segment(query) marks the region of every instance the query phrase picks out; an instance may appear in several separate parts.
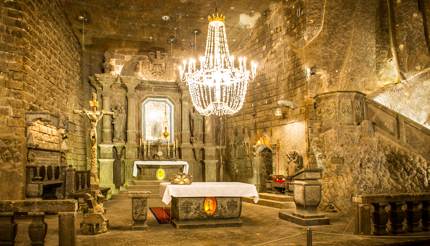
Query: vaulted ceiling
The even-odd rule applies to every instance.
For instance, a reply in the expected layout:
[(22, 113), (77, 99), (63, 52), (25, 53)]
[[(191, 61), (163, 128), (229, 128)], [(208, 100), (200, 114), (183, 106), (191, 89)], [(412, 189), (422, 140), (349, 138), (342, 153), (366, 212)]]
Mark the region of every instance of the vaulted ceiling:
[[(207, 31), (207, 15), (214, 13), (215, 8), (226, 16), (227, 33), (230, 46), (238, 46), (239, 41), (246, 37), (258, 17), (265, 14), (272, 0), (237, 0), (233, 1), (223, 0), (214, 1), (198, 0), (92, 0), (66, 0), (66, 13), (77, 37), (88, 46), (101, 46), (105, 47), (123, 45), (132, 45), (163, 48), (167, 51), (171, 48), (186, 51), (193, 50), (194, 38), (194, 30), (198, 30), (199, 34), (196, 37), (197, 50), (202, 53)], [(84, 22), (79, 16), (86, 17)], [(82, 33), (84, 28), (84, 36)]]

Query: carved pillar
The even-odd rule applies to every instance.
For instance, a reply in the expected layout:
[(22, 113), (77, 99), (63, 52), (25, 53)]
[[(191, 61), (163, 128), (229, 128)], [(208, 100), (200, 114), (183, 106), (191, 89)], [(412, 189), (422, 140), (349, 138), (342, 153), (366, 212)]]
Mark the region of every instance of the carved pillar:
[(429, 231), (430, 229), (430, 201), (423, 201), (422, 206), (422, 222), (423, 230), (425, 231)]
[(77, 181), (75, 175), (75, 170), (71, 165), (66, 168), (65, 181), (65, 194), (66, 198), (75, 193), (75, 189), (76, 189), (75, 185)]
[[(108, 144), (112, 143), (112, 116), (108, 115), (103, 116), (102, 127), (102, 143), (104, 144)], [(110, 93), (108, 92), (103, 92), (102, 96), (102, 100), (103, 110), (108, 111), (110, 111), (111, 106), (111, 102)]]
[(403, 231), (403, 222), (405, 217), (402, 208), (403, 203), (401, 202), (390, 202), (390, 207), (391, 207), (389, 215), (391, 224), (391, 233), (396, 234), (402, 233)]
[(4, 212), (0, 213), (0, 245), (15, 245), (15, 239), (17, 231), (17, 226), (14, 222), (14, 213), (12, 212)]
[(74, 246), (75, 244), (76, 239), (75, 222), (75, 212), (61, 212), (57, 215), (59, 216), (58, 220), (59, 224), (59, 245), (66, 246)]
[(131, 197), (132, 201), (132, 217), (133, 221), (132, 228), (134, 230), (142, 230), (147, 228), (147, 220), (148, 202), (148, 198), (151, 193), (152, 192), (146, 191), (129, 191), (129, 196)]
[(136, 136), (137, 132), (136, 125), (136, 118), (137, 114), (136, 109), (137, 108), (136, 101), (136, 95), (134, 91), (127, 93), (128, 106), (127, 121), (127, 143), (130, 144), (136, 144)]
[(208, 182), (212, 182), (217, 181), (217, 165), (218, 161), (216, 158), (215, 134), (215, 131), (214, 118), (210, 117), (205, 117), (205, 128), (204, 126), (205, 135), (204, 139), (205, 143), (205, 161), (204, 159), (205, 167), (205, 181)]
[(373, 233), (375, 235), (382, 235), (387, 234), (387, 226), (388, 218), (387, 214), (385, 210), (387, 204), (383, 203), (372, 203), (374, 210), (372, 213)]
[(44, 220), (44, 213), (42, 212), (36, 212), (34, 213), (29, 213), (30, 216), (32, 216), (32, 221), (28, 228), (28, 233), (31, 240), (31, 245), (38, 245), (43, 246), (44, 244), (45, 239), (47, 231), (47, 225), (45, 221)]
[(407, 214), (407, 218), (408, 232), (414, 232), (418, 231), (419, 224), (421, 217), (421, 210), (419, 206), (420, 206), (420, 202), (416, 201), (411, 201), (407, 202), (407, 208), (406, 212)]

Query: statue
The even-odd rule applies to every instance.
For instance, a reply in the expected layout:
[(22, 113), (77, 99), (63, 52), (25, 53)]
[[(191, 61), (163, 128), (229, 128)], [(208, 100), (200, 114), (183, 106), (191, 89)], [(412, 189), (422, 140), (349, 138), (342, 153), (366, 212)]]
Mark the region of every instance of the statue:
[(296, 151), (292, 151), (287, 154), (288, 167), (289, 166), (294, 166), (294, 172), (296, 173), (302, 169), (303, 169), (304, 165), (303, 164), (303, 157)]
[(126, 113), (123, 105), (118, 105), (112, 108), (112, 110), (114, 114), (112, 123), (114, 127), (114, 136), (113, 141), (116, 142), (124, 142), (125, 140), (124, 134), (125, 130)]
[(91, 125), (90, 133), (91, 149), (90, 154), (91, 152), (90, 163), (90, 186), (92, 190), (99, 190), (99, 183), (97, 167), (97, 125), (100, 120), (105, 115), (113, 115), (113, 112), (103, 111), (97, 111), (98, 105), (97, 97), (96, 93), (93, 93), (92, 99), (89, 103), (92, 110), (74, 110), (74, 113), (86, 116), (89, 120)]
[(103, 196), (100, 191), (97, 164), (97, 124), (104, 115), (113, 115), (113, 112), (103, 111), (97, 111), (98, 105), (97, 94), (93, 93), (92, 99), (89, 103), (92, 110), (74, 110), (74, 113), (87, 116), (91, 124), (90, 134), (91, 148), (90, 155), (91, 153), (90, 168), (90, 192), (86, 196), (85, 200), (91, 205), (90, 207), (89, 213), (85, 214), (80, 225), (83, 234), (97, 234), (107, 232), (108, 219), (105, 216), (105, 211), (103, 207)]

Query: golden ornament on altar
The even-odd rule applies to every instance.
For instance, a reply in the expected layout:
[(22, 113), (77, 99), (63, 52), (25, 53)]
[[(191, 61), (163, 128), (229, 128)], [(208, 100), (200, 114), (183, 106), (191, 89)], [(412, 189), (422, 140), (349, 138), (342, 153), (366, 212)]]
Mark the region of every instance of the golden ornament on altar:
[(187, 174), (183, 173), (178, 173), (170, 179), (171, 184), (188, 185), (192, 183), (192, 175)]

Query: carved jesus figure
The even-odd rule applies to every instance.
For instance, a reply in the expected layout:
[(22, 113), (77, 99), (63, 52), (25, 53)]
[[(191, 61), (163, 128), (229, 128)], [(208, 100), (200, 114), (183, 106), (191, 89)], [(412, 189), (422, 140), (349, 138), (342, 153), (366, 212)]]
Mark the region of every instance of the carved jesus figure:
[(90, 185), (92, 190), (99, 189), (99, 181), (97, 167), (97, 125), (100, 120), (105, 115), (113, 115), (113, 112), (103, 111), (97, 111), (98, 106), (97, 95), (96, 93), (93, 93), (91, 102), (89, 102), (91, 110), (85, 110), (87, 109), (79, 110), (74, 110), (74, 113), (86, 116), (89, 120), (91, 125), (90, 132), (91, 150), (90, 173)]

